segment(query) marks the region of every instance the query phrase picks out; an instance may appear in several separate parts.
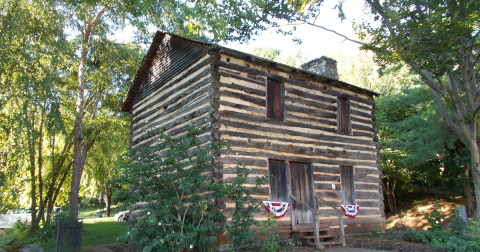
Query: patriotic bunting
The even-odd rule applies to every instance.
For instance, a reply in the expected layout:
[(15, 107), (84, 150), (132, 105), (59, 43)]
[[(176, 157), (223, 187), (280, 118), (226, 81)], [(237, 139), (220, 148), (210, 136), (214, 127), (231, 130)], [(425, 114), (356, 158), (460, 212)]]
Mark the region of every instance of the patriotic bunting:
[(271, 213), (278, 219), (282, 218), (286, 213), (289, 207), (289, 203), (283, 202), (276, 202), (266, 201), (262, 201), (266, 209), (269, 213)]
[(346, 216), (350, 217), (351, 218), (356, 218), (354, 217), (358, 214), (359, 208), (359, 206), (357, 205), (341, 205), (341, 207)]

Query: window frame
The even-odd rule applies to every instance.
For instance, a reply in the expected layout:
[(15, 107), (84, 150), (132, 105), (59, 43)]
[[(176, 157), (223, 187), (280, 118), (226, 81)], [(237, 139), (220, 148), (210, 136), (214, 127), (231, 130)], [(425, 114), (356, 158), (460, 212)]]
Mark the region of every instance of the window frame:
[[(285, 121), (285, 98), (284, 83), (270, 78), (267, 78), (265, 86), (266, 88), (266, 105), (265, 103), (266, 111), (266, 117), (274, 120), (281, 121)], [(280, 107), (280, 112), (275, 113), (275, 107)], [(279, 88), (273, 89), (272, 85), (278, 85)], [(275, 92), (280, 92), (276, 97)], [(272, 97), (273, 94), (273, 99)]]
[(347, 135), (351, 135), (352, 133), (351, 118), (351, 109), (350, 100), (346, 98), (341, 97), (337, 97), (337, 133)]

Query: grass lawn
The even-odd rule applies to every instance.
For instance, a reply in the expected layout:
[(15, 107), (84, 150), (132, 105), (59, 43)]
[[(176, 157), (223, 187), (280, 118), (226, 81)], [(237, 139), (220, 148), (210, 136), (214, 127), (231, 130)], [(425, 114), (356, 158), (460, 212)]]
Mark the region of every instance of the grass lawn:
[(115, 222), (112, 217), (102, 218), (83, 219), (82, 246), (87, 245), (93, 245), (108, 244), (117, 243), (117, 238), (127, 232), (127, 222)]

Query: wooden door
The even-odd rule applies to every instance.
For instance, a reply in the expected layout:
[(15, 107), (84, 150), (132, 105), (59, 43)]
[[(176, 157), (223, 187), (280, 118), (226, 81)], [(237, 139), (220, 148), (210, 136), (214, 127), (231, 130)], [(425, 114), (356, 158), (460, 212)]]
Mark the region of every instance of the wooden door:
[[(316, 205), (314, 192), (313, 187), (312, 171), (310, 165), (306, 163), (302, 163), (290, 162), (290, 173), (292, 194), (298, 199), (306, 203), (313, 208), (316, 209)], [(292, 204), (291, 209), (293, 221), (293, 225), (300, 224), (309, 223), (313, 223), (314, 217), (312, 212), (306, 207), (292, 200)]]
[(270, 179), (270, 200), (276, 202), (288, 202), (288, 197), (286, 169), (286, 165), (285, 161), (273, 160), (269, 160), (269, 172), (271, 176)]

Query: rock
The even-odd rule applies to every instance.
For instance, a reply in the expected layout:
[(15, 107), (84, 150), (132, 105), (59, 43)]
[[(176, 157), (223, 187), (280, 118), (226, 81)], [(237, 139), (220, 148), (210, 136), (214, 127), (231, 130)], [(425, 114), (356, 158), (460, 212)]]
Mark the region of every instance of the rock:
[(27, 245), (23, 248), (20, 250), (18, 251), (21, 252), (43, 252), (43, 249), (38, 245), (34, 244), (31, 244)]

